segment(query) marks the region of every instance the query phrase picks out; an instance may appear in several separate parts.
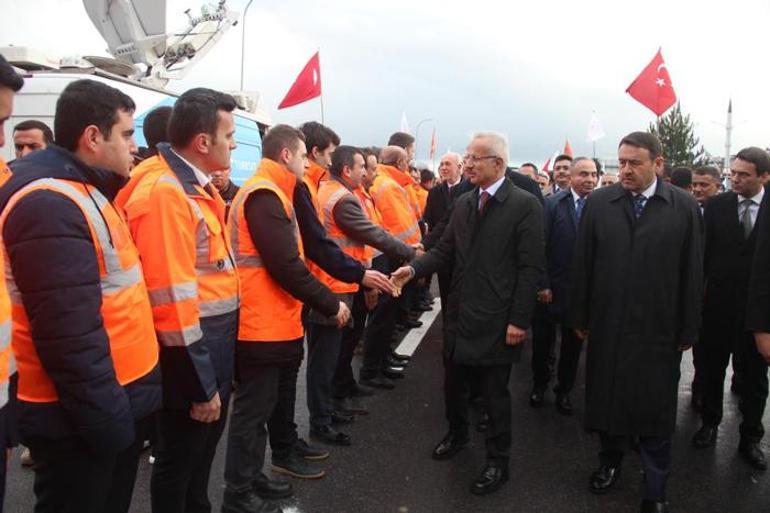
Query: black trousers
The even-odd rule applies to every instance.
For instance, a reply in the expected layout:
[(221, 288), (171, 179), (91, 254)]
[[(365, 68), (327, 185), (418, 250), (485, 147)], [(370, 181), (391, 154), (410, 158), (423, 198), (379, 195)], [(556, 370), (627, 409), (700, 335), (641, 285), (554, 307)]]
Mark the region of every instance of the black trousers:
[[(545, 305), (539, 304), (532, 324), (533, 342), (533, 350), (531, 363), (533, 374), (534, 387), (543, 389), (547, 387), (553, 375), (553, 367), (556, 360), (555, 353), (556, 332), (559, 321), (548, 314), (545, 310)], [(561, 324), (560, 329), (561, 341), (557, 375), (558, 381), (555, 392), (567, 394), (572, 390), (576, 379), (582, 347), (582, 342), (576, 335), (573, 330)]]
[[(369, 321), (364, 342), (364, 350), (363, 361), (360, 373), (361, 379), (372, 379), (381, 373), (387, 364), (387, 358), (390, 352), (397, 318), (400, 306), (399, 302), (404, 296), (393, 298), (386, 294), (380, 294), (377, 306), (369, 315)], [(395, 268), (388, 261), (384, 255), (380, 255), (373, 260), (372, 268), (389, 275)]]
[(307, 393), (307, 403), (310, 416), (309, 421), (311, 426), (318, 427), (331, 424), (331, 415), (333, 410), (332, 397), (332, 384), (335, 372), (338, 364), (343, 331), (335, 326), (320, 325), (310, 322), (307, 326), (308, 359), (306, 371)]
[(136, 422), (136, 436), (133, 444), (117, 454), (98, 454), (92, 451), (80, 437), (61, 439), (31, 439), (26, 441), (35, 458), (35, 475), (33, 488), (36, 498), (34, 513), (126, 513), (129, 509), (133, 492), (140, 454), (147, 429), (154, 420), (151, 416)]
[(471, 387), (475, 384), (483, 401), (483, 406), (489, 417), (489, 427), (485, 433), (487, 460), (504, 466), (508, 466), (511, 441), (511, 399), (508, 387), (512, 364), (493, 366), (472, 366), (456, 364), (450, 361), (445, 361), (445, 379), (444, 384), (445, 410), (450, 432), (463, 437), (467, 435), (469, 420), (469, 398)]
[(222, 401), (220, 417), (216, 422), (204, 423), (193, 420), (189, 415), (189, 410), (175, 409), (163, 409), (158, 413), (157, 432), (157, 443), (154, 448), (155, 462), (153, 466), (151, 478), (151, 500), (153, 513), (210, 513), (212, 509), (208, 494), (210, 471), (217, 447), (226, 423), (229, 398), (223, 397)]
[(739, 408), (743, 418), (740, 428), (741, 439), (757, 443), (764, 437), (764, 428), (762, 422), (768, 395), (768, 364), (757, 351), (752, 332), (745, 331), (731, 337), (727, 334), (723, 336), (704, 337), (701, 342), (702, 380), (700, 386), (703, 393), (703, 405), (701, 417), (704, 424), (717, 425), (721, 422), (723, 414), (723, 392), (726, 369), (731, 355), (733, 355), (733, 368), (741, 375)]
[[(668, 477), (671, 471), (671, 437), (639, 437), (639, 447), (643, 473), (642, 492), (643, 499), (659, 502), (664, 502), (666, 497), (666, 486)], [(616, 467), (621, 465), (624, 454), (624, 450), (630, 439), (628, 435), (616, 435), (600, 432), (601, 450), (599, 456), (600, 464)]]
[(366, 324), (368, 313), (365, 302), (363, 288), (355, 294), (352, 305), (351, 314), (353, 321), (353, 327), (344, 330), (342, 336), (337, 367), (333, 379), (333, 394), (334, 398), (341, 399), (347, 398), (352, 394), (356, 384), (352, 367), (352, 361), (355, 349), (362, 337)]

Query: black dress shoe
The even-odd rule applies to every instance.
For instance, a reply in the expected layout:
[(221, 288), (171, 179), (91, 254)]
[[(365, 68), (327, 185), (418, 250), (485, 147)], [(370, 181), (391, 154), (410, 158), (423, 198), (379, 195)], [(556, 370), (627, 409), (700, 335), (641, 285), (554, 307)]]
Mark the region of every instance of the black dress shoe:
[(272, 471), (281, 474), (300, 479), (319, 479), (325, 476), (324, 470), (318, 468), (309, 462), (295, 454), (291, 454), (287, 457), (283, 458), (272, 457)]
[(402, 320), (400, 324), (404, 326), (407, 329), (418, 328), (422, 326), (423, 325), (422, 321), (407, 318), (407, 319)]
[(334, 424), (352, 424), (355, 420), (355, 416), (351, 413), (339, 411), (333, 411), (331, 414), (331, 422)]
[(383, 376), (376, 376), (372, 378), (363, 378), (360, 380), (362, 385), (371, 388), (377, 388), (382, 389), (391, 390), (395, 388), (395, 384), (389, 379)]
[(471, 492), (477, 495), (485, 495), (493, 492), (509, 480), (509, 475), (507, 467), (491, 464), (487, 464), (487, 465), (477, 479), (471, 486)]
[(544, 403), (544, 389), (537, 387), (531, 392), (529, 399), (529, 403), (531, 407), (536, 408), (541, 407)]
[(347, 433), (340, 432), (328, 425), (323, 426), (310, 427), (310, 436), (313, 438), (328, 444), (342, 446), (347, 446), (351, 445), (351, 438)]
[(482, 412), (478, 421), (476, 425), (476, 431), (480, 433), (486, 432), (489, 427), (489, 423), (490, 421), (489, 416), (486, 412)]
[(559, 413), (563, 415), (572, 415), (573, 411), (573, 407), (568, 394), (560, 394), (562, 393), (556, 395), (556, 408)]
[(669, 511), (668, 506), (666, 502), (659, 502), (643, 499), (641, 505), (640, 513), (668, 513)]
[(443, 460), (451, 458), (453, 456), (469, 442), (469, 438), (467, 433), (463, 434), (457, 434), (451, 432), (445, 436), (434, 449), (431, 457), (436, 460)]
[(607, 465), (601, 465), (591, 476), (589, 489), (593, 494), (604, 494), (608, 492), (619, 478), (620, 474), (620, 467), (615, 467)]
[(383, 376), (389, 379), (404, 379), (405, 375), (402, 368), (396, 367), (386, 367), (382, 372)]
[(279, 507), (271, 503), (262, 500), (254, 491), (250, 489), (243, 492), (235, 492), (226, 488), (224, 493), (221, 513), (281, 513), (282, 511)]
[(754, 468), (757, 470), (764, 471), (767, 469), (767, 465), (765, 457), (758, 443), (745, 441), (741, 441), (739, 447), (739, 452), (744, 459)]
[(398, 359), (397, 359), (391, 356), (391, 357), (387, 358), (387, 363), (389, 366), (399, 368), (403, 370), (404, 369), (408, 366), (409, 362), (410, 361), (406, 361)]
[(412, 357), (408, 355), (399, 354), (399, 353), (395, 352), (391, 353), (391, 359), (394, 361), (398, 362), (402, 365), (408, 364), (411, 361)]
[(695, 434), (692, 439), (692, 444), (694, 447), (702, 449), (714, 446), (716, 442), (718, 430), (717, 426), (707, 424), (703, 424), (699, 430)]
[(293, 495), (293, 488), (290, 482), (279, 480), (273, 480), (268, 478), (263, 472), (259, 472), (256, 479), (252, 483), (252, 489), (263, 499), (270, 499), (275, 500), (287, 498)]

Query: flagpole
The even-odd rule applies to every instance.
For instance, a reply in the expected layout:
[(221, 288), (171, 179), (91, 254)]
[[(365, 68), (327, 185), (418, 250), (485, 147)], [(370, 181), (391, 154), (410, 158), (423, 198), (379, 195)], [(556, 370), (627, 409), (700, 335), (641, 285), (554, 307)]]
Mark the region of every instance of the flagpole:
[(593, 146), (592, 153), (592, 158), (596, 159), (596, 142), (594, 141), (592, 141), (592, 148)]
[[(321, 119), (321, 124), (325, 124), (324, 110), (323, 97), (323, 86), (321, 86), (321, 93), (319, 96), (320, 103)], [(318, 56), (319, 60), (319, 64), (318, 66), (320, 71), (320, 47), (317, 47)], [(320, 81), (320, 77), (319, 75), (319, 79)]]

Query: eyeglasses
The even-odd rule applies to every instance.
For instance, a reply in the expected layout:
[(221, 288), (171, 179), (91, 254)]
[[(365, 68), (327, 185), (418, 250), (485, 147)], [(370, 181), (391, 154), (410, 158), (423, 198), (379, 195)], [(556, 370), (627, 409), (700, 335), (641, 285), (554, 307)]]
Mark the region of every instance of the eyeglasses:
[(501, 157), (495, 156), (484, 156), (470, 155), (466, 155), (463, 157), (463, 161), (466, 162), (476, 163), (483, 160), (492, 159), (497, 159)]

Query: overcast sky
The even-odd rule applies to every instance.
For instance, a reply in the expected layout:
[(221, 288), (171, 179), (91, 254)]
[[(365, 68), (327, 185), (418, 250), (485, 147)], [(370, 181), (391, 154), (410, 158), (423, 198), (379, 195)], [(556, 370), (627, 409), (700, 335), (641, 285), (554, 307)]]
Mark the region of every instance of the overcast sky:
[[(276, 122), (295, 124), (321, 117), (318, 99), (280, 112), (275, 108), (309, 57), (320, 47), (326, 123), (338, 132), (346, 144), (384, 145), (389, 134), (398, 129), (404, 110), (413, 131), (420, 120), (431, 118), (418, 133), (418, 158), (425, 158), (432, 128), (437, 127), (440, 153), (449, 147), (463, 152), (472, 131), (497, 130), (509, 135), (512, 162), (533, 161), (540, 165), (569, 139), (577, 155), (592, 153), (586, 134), (591, 112), (595, 110), (608, 136), (597, 143), (597, 156), (614, 157), (617, 141), (627, 132), (645, 128), (655, 116), (623, 92), (661, 46), (674, 86), (685, 112), (690, 113), (705, 149), (716, 155), (724, 154), (724, 124), (728, 99), (733, 98), (734, 114), (733, 153), (747, 145), (770, 146), (770, 104), (768, 100), (767, 27), (770, 20), (770, 1), (734, 0), (710, 8), (710, 2), (647, 0), (636, 4), (611, 0), (501, 2), (488, 0), (464, 1), (402, 0), (254, 1), (247, 14), (245, 89), (262, 91), (263, 105)], [(85, 12), (81, 0), (0, 0), (0, 45), (34, 46), (52, 55), (106, 55), (106, 46)], [(229, 90), (239, 88), (241, 33), (240, 23), (180, 82), (168, 84), (174, 91), (200, 85)], [(184, 9), (200, 7), (200, 0), (167, 0), (167, 23), (169, 31), (185, 26)], [(246, 0), (228, 0), (229, 8), (241, 11)]]

